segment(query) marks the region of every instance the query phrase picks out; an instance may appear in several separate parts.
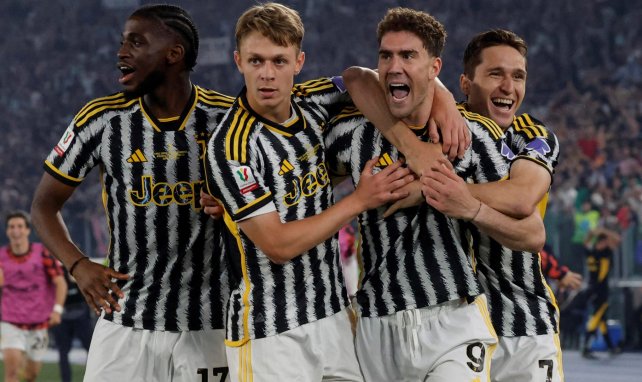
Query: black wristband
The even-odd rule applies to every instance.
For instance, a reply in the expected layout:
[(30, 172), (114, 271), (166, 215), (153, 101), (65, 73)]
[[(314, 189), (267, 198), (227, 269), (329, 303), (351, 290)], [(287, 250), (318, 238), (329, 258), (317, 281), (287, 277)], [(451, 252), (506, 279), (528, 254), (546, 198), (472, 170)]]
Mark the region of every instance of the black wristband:
[(83, 260), (88, 259), (88, 257), (84, 256), (80, 258), (76, 260), (75, 260), (69, 269), (69, 273), (72, 277), (73, 276), (73, 272), (77, 265)]

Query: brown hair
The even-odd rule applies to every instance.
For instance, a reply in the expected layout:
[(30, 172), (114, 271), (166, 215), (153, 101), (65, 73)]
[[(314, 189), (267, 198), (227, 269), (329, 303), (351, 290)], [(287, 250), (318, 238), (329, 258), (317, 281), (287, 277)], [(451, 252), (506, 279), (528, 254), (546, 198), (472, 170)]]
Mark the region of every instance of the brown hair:
[(17, 210), (11, 212), (7, 214), (5, 221), (5, 225), (7, 225), (8, 227), (9, 220), (16, 218), (22, 218), (25, 222), (27, 228), (31, 228), (31, 223), (29, 214), (26, 212), (21, 210)]
[(407, 31), (413, 33), (422, 40), (425, 49), (434, 57), (439, 57), (443, 50), (447, 34), (443, 25), (428, 13), (407, 8), (397, 7), (388, 10), (385, 16), (378, 24), (377, 33), (378, 43), (380, 44), (383, 37), (387, 32), (394, 32)]
[(251, 32), (256, 31), (267, 37), (277, 45), (286, 47), (290, 45), (296, 46), (300, 51), (304, 34), (304, 27), (301, 19), (297, 11), (278, 3), (265, 3), (263, 4), (255, 5), (244, 12), (237, 21), (235, 33), (237, 49), (240, 47), (241, 40)]
[(495, 46), (504, 45), (510, 46), (519, 51), (522, 56), (526, 59), (527, 51), (527, 44), (523, 39), (512, 31), (501, 29), (493, 29), (477, 34), (469, 43), (465, 50), (463, 60), (464, 70), (464, 74), (471, 79), (473, 79), (475, 69), (481, 62), (481, 54), (484, 49)]

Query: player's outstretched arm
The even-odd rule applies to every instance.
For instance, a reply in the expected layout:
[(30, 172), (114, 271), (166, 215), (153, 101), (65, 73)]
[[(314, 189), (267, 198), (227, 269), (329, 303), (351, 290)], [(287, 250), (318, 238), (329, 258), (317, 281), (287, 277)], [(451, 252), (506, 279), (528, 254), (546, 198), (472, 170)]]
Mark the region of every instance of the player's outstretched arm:
[(472, 195), (463, 179), (456, 174), (447, 160), (442, 159), (438, 165), (432, 167), (430, 171), (421, 178), (423, 185), (422, 189), (427, 203), (448, 216), (473, 222), (480, 230), (510, 249), (518, 251), (538, 252), (543, 246), (545, 242), (545, 229), (541, 218), (537, 212), (524, 219), (515, 219), (500, 212), (490, 207)]
[(368, 161), (361, 175), (361, 179), (354, 192), (321, 213), (301, 220), (282, 223), (277, 212), (273, 212), (253, 217), (238, 223), (239, 227), (250, 239), (260, 249), (275, 263), (282, 264), (300, 255), (326, 240), (336, 233), (342, 227), (362, 212), (402, 198), (408, 195), (397, 190), (415, 179), (408, 169), (401, 167), (401, 162), (396, 162), (374, 175), (373, 170), (378, 158)]
[(114, 298), (114, 294), (122, 299), (123, 293), (112, 279), (127, 280), (129, 276), (95, 263), (88, 259), (72, 241), (60, 212), (65, 203), (73, 193), (75, 188), (64, 184), (45, 172), (37, 188), (32, 202), (31, 211), (34, 227), (43, 243), (55, 257), (59, 259), (69, 271), (70, 275), (74, 277), (89, 306), (98, 314), (102, 307), (109, 314), (113, 309), (120, 311), (120, 306)]
[(521, 159), (513, 162), (510, 172), (509, 179), (499, 182), (493, 182), (478, 184), (471, 184), (468, 186), (474, 196), (491, 207), (505, 214), (518, 219), (527, 217), (537, 210), (537, 205), (545, 195), (549, 188), (551, 183), (551, 178), (550, 174), (544, 167), (529, 160)]
[(407, 125), (393, 116), (390, 112), (382, 89), (378, 81), (378, 76), (376, 72), (370, 69), (361, 67), (350, 67), (343, 72), (344, 82), (356, 106), (364, 115), (384, 136), (390, 142), (405, 156), (407, 165), (417, 174), (421, 174), (430, 163), (443, 156), (439, 151), (436, 156), (434, 150), (427, 150), (427, 143), (420, 141)]

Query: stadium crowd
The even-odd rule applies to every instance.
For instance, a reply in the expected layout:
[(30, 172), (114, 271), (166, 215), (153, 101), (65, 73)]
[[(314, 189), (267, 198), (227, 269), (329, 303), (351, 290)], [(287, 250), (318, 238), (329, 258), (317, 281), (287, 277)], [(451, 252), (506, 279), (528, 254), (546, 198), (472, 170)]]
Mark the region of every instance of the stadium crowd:
[[(282, 2), (299, 10), (307, 27), (303, 48), (312, 59), (299, 76), (300, 80), (336, 74), (349, 65), (375, 66), (377, 58), (367, 53), (377, 51), (373, 36), (377, 21), (388, 8), (399, 5), (427, 10), (443, 22), (449, 32), (441, 77), (459, 100), (458, 82), (463, 48), (472, 35), (482, 30), (497, 27), (510, 29), (523, 36), (529, 44), (529, 92), (522, 107), (554, 129), (561, 143), (562, 151), (551, 193), (547, 223), (549, 239), (556, 253), (569, 265), (580, 270), (584, 261), (571, 240), (577, 221), (582, 222), (583, 207), (593, 211), (591, 221), (629, 234), (623, 242), (631, 259), (630, 272), (642, 273), (642, 257), (637, 250), (642, 237), (639, 223), (642, 219), (642, 159), (637, 148), (642, 141), (642, 39), (642, 3), (600, 0), (557, 2), (534, 0), (517, 3), (509, 0), (471, 2), (463, 0), (403, 1), (358, 1), (342, 4), (329, 0), (294, 0)], [(3, 137), (0, 141), (2, 184), (0, 191), (0, 211), (3, 215), (16, 208), (28, 209), (41, 171), (43, 160), (70, 120), (73, 112), (90, 99), (118, 91), (116, 57), (122, 21), (140, 1), (89, 0), (81, 2), (22, 0), (8, 0), (0, 3), (0, 30), (7, 38), (0, 40), (0, 49), (4, 54), (4, 70), (0, 71), (0, 113), (4, 116)], [(198, 65), (194, 74), (195, 81), (235, 96), (243, 83), (232, 62), (234, 20), (252, 2), (202, 2), (190, 0), (179, 2), (195, 16), (202, 38), (229, 38), (231, 51), (217, 53), (230, 56), (228, 64)], [(67, 207), (66, 212), (72, 235), (87, 246), (87, 253), (103, 257), (107, 245), (102, 206), (98, 202), (101, 190), (98, 180), (85, 183)]]

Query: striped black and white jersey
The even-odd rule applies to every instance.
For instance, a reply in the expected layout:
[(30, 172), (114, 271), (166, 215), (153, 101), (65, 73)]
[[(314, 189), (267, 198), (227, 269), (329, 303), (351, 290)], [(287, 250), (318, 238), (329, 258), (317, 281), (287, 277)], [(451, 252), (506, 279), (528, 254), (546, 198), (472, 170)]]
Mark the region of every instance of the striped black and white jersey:
[(233, 102), (233, 98), (194, 85), (189, 103), (179, 117), (158, 120), (149, 111), (141, 98), (130, 98), (120, 93), (91, 101), (77, 114), (58, 143), (46, 159), (45, 170), (59, 180), (71, 186), (79, 185), (92, 168), (99, 167), (102, 175), (103, 197), (110, 232), (109, 263), (116, 271), (130, 275), (130, 280), (117, 282), (125, 296), (119, 302), (123, 311), (104, 315), (105, 319), (129, 327), (163, 331), (179, 331), (224, 328), (224, 310), (229, 292), (227, 268), (224, 264), (222, 234), (225, 226), (200, 211), (199, 195), (204, 186), (203, 156), (208, 138)]
[(559, 156), (559, 143), (555, 134), (545, 126), (542, 122), (526, 113), (519, 116), (516, 116), (513, 123), (506, 131), (507, 139), (517, 158), (521, 158), (531, 160), (547, 169), (553, 175)]
[[(487, 291), (488, 303), (492, 321), (498, 336), (530, 336), (556, 333), (558, 329), (558, 311), (553, 293), (547, 284), (541, 268), (539, 254), (510, 250), (487, 236), (474, 231), (473, 235), (478, 259), (478, 269), (481, 281)], [(548, 169), (552, 176), (559, 154), (559, 147), (555, 135), (536, 119), (525, 114), (516, 118), (513, 125), (507, 131), (508, 143), (514, 153), (511, 161), (522, 159), (532, 160)], [(538, 208), (543, 217), (546, 206), (547, 196), (540, 203)]]
[(232, 271), (238, 283), (232, 287), (228, 310), (226, 344), (238, 347), (249, 340), (271, 336), (332, 315), (344, 309), (348, 303), (340, 266), (338, 241), (336, 235), (284, 264), (274, 264), (238, 227), (237, 221), (276, 210), (283, 222), (300, 220), (320, 213), (333, 204), (332, 187), (328, 176), (322, 136), (322, 130), (329, 119), (338, 112), (348, 97), (339, 78), (325, 78), (294, 86), (291, 98), (293, 113), (287, 123), (278, 124), (265, 119), (250, 107), (244, 89), (209, 142), (207, 153), (207, 187), (211, 194), (221, 201), (225, 208), (225, 220), (228, 225), (230, 240), (237, 246), (229, 251)]
[[(468, 248), (458, 221), (444, 215), (423, 202), (420, 206), (401, 210), (387, 218), (383, 217), (386, 206), (364, 212), (358, 218), (361, 241), (359, 259), (361, 270), (360, 285), (357, 295), (358, 309), (362, 317), (373, 317), (389, 315), (402, 310), (427, 307), (461, 298), (477, 296), (483, 292), (472, 266)], [(366, 162), (374, 156), (379, 156), (378, 168), (384, 168), (399, 159), (399, 152), (354, 108), (347, 108), (332, 120), (325, 134), (326, 152), (330, 174), (338, 177), (349, 176), (356, 187)], [(472, 145), (466, 152), (465, 156), (454, 163), (456, 172), (468, 181), (486, 182), (499, 180), (507, 176), (509, 161), (501, 153), (504, 135), (499, 127), (491, 121), (476, 116), (477, 120), (465, 118), (473, 136)], [(414, 131), (420, 137), (425, 138), (425, 127)]]

